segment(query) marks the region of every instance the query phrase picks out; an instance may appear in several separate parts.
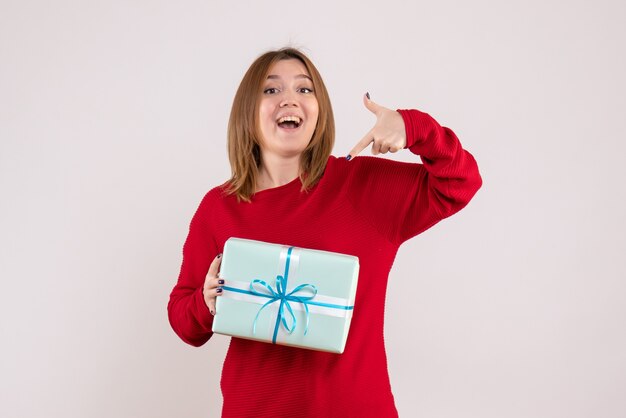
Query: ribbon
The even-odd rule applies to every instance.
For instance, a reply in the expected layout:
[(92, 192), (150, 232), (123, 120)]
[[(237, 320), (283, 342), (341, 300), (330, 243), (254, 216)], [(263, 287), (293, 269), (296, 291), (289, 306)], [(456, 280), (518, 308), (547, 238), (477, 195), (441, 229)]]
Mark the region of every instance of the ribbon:
[[(317, 295), (317, 287), (311, 284), (302, 284), (296, 287), (287, 294), (287, 288), (290, 266), (292, 259), (292, 253), (295, 247), (288, 247), (286, 254), (284, 274), (276, 276), (276, 290), (264, 280), (258, 279), (252, 280), (247, 291), (233, 287), (223, 286), (224, 290), (268, 298), (270, 299), (260, 308), (255, 317), (253, 324), (253, 334), (256, 334), (256, 324), (260, 314), (265, 308), (280, 300), (280, 302), (272, 339), (272, 343), (275, 344), (279, 329), (281, 324), (290, 335), (295, 331), (297, 324), (297, 320), (290, 302), (295, 302), (300, 304), (304, 307), (306, 318), (306, 322), (304, 335), (307, 335), (308, 331), (310, 318), (309, 305), (313, 305), (330, 308), (348, 310), (352, 310), (354, 306), (332, 304), (312, 301)], [(291, 325), (287, 322), (286, 311), (291, 318)], [(311, 291), (309, 295), (300, 292)], [(296, 263), (298, 258), (294, 256)]]

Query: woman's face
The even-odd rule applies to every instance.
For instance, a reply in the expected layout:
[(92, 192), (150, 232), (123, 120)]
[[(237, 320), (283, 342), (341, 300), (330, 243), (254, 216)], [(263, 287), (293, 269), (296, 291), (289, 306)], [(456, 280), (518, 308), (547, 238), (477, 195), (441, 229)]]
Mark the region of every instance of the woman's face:
[(261, 153), (265, 155), (272, 154), (278, 157), (292, 157), (297, 156), (304, 151), (311, 139), (315, 130), (319, 113), (318, 102), (313, 89), (313, 83), (304, 65), (297, 58), (277, 61), (270, 69), (263, 85), (262, 95), (259, 105), (260, 145)]

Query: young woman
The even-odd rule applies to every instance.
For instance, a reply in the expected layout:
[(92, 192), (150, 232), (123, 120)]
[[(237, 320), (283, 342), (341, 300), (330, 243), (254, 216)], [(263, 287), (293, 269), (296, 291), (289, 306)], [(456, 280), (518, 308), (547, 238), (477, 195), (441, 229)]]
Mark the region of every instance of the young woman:
[[(243, 78), (235, 97), (229, 121), (228, 145), (232, 176), (226, 183), (208, 192), (194, 215), (184, 247), (182, 267), (168, 306), (170, 324), (183, 341), (199, 347), (210, 339), (216, 298), (220, 296), (225, 281), (218, 278), (221, 253), (227, 238), (236, 237), (355, 255), (360, 259), (360, 272), (354, 313), (344, 354), (335, 354), (232, 338), (222, 371), (223, 417), (325, 417), (397, 417), (388, 374), (383, 334), (385, 296), (388, 274), (400, 244), (463, 208), (481, 186), (481, 180), (475, 160), (461, 145), (453, 132), (441, 126), (429, 115), (416, 110), (389, 110), (364, 97), (365, 107), (375, 114), (377, 120), (374, 126), (346, 157), (338, 158), (330, 155), (334, 140), (334, 120), (327, 90), (314, 64), (301, 51), (287, 48), (265, 53), (252, 64)], [(371, 144), (373, 154), (408, 150), (422, 159), (422, 163), (403, 163), (376, 157), (358, 157), (359, 153)]]

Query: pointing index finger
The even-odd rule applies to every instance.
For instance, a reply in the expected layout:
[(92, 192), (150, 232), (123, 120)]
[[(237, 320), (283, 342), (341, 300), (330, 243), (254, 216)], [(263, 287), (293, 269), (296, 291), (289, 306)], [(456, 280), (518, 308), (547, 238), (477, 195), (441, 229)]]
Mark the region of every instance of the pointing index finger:
[(372, 131), (369, 131), (356, 145), (349, 153), (346, 157), (347, 160), (351, 160), (352, 158), (356, 156), (371, 143), (374, 141)]

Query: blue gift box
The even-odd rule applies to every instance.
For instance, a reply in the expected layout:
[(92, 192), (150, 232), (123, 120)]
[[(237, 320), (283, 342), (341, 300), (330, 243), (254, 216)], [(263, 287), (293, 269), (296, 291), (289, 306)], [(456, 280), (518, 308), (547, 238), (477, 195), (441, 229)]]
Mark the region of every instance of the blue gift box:
[(358, 278), (359, 264), (357, 257), (338, 253), (274, 244), (231, 237), (225, 244), (219, 277), (225, 280), (223, 294), (217, 298), (215, 315), (212, 328), (214, 332), (247, 339), (337, 353), (343, 352), (347, 338), (353, 311)]

